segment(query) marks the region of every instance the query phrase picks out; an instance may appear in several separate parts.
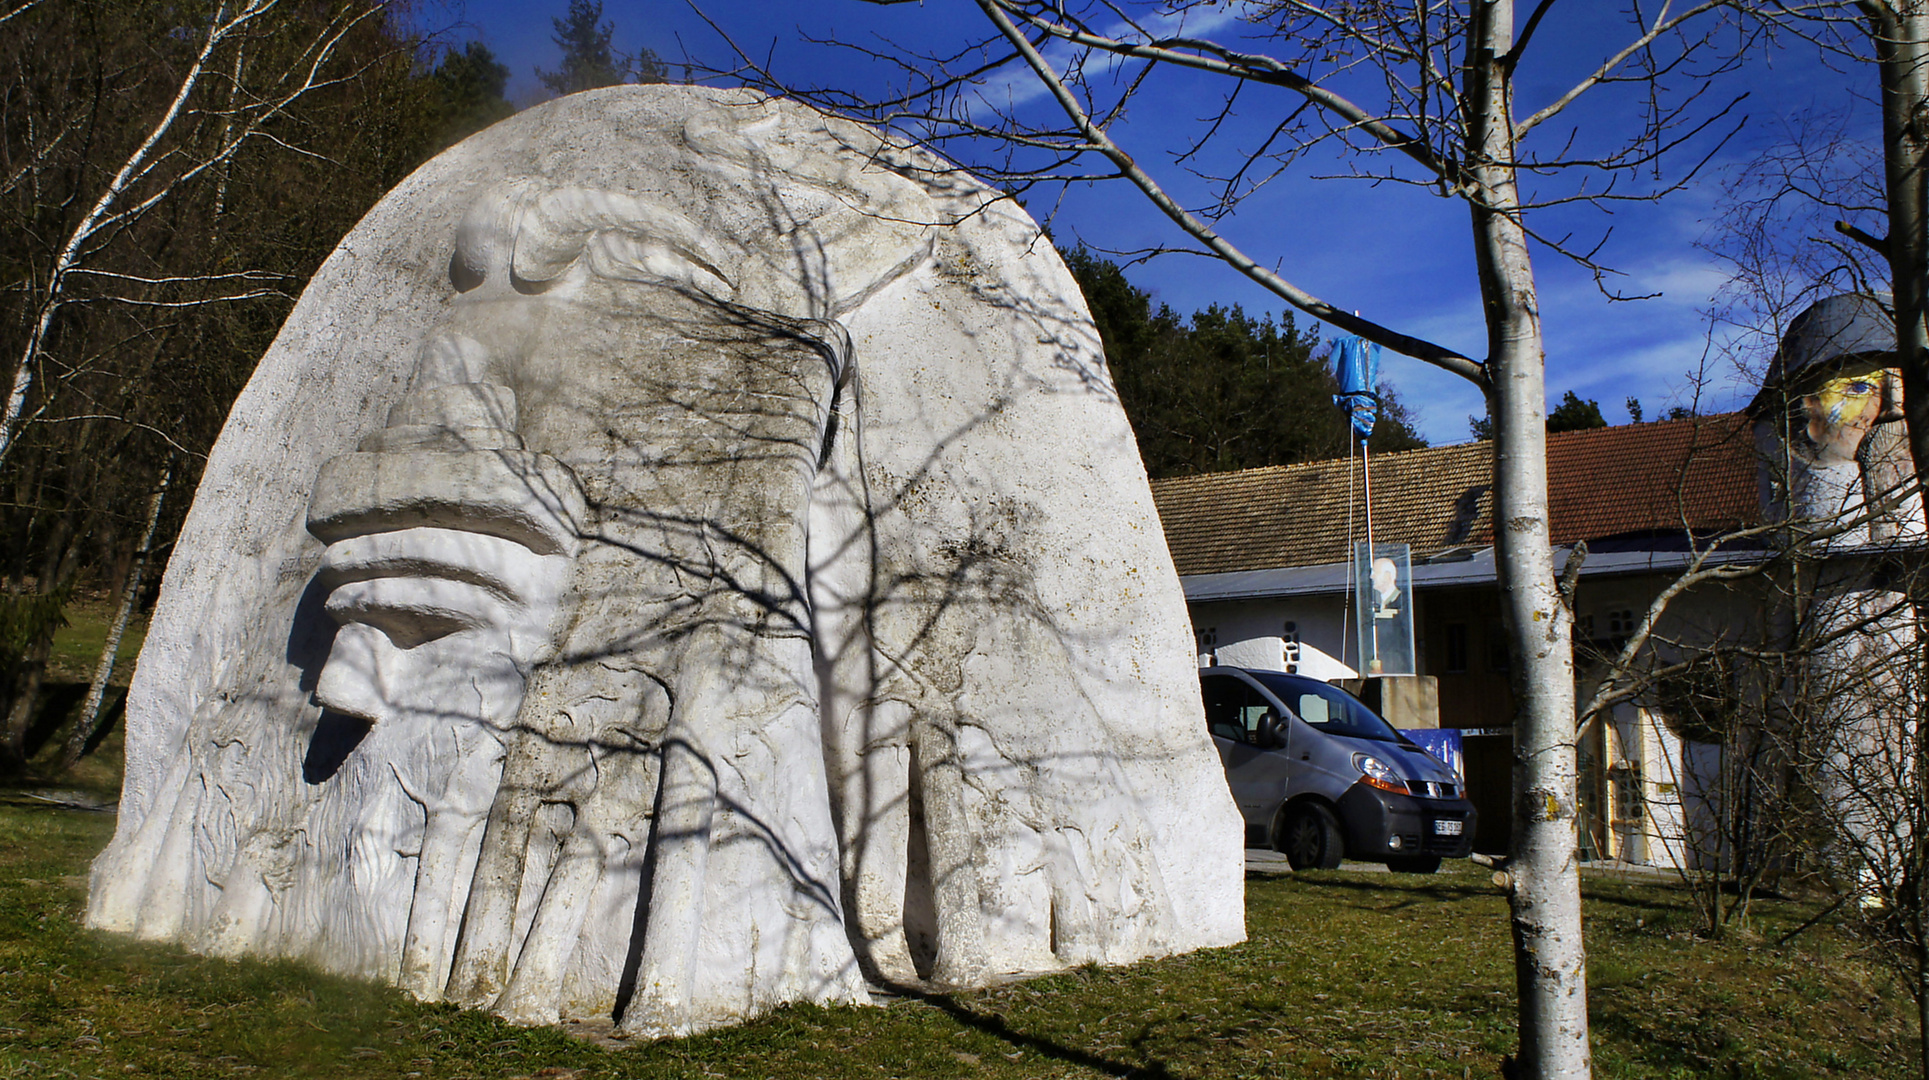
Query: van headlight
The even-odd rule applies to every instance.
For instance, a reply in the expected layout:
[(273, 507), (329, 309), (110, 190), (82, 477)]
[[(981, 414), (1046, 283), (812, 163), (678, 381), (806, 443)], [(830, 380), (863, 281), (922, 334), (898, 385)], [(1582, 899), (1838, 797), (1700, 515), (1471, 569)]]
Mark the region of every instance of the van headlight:
[(1372, 787), (1395, 794), (1410, 795), (1409, 787), (1389, 766), (1372, 755), (1364, 753), (1354, 753), (1353, 764), (1362, 774), (1362, 781)]

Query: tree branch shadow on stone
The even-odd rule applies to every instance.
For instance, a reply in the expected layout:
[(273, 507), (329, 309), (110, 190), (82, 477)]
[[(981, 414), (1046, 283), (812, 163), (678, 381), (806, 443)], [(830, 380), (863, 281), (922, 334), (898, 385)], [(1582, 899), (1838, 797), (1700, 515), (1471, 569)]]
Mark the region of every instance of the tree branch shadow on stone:
[[(1157, 783), (1176, 740), (1151, 738), (1113, 685), (1134, 673), (1107, 595), (1085, 532), (1052, 533), (1064, 499), (1145, 501), (1141, 480), (1078, 456), (1023, 459), (1073, 479), (1043, 486), (1008, 459), (974, 460), (1017, 415), (1034, 437), (1081, 418), (1035, 402), (1111, 397), (1089, 322), (1026, 290), (1064, 288), (1055, 260), (1015, 258), (987, 284), (967, 257), (939, 267), (921, 285), (967, 312), (923, 324), (956, 355), (852, 357), (846, 327), (713, 299), (699, 289), (621, 275), (649, 264), (650, 210), (618, 191), (514, 180), (516, 214), (554, 194), (548, 249), (523, 278), (500, 260), (421, 323), (415, 367), (360, 419), (361, 432), (318, 458), (306, 525), (327, 546), (288, 627), (293, 680), (262, 656), (221, 657), (186, 724), (180, 768), (189, 784), (166, 783), (150, 829), (233, 881), (207, 896), (245, 916), (167, 931), (208, 950), (309, 956), (329, 969), (394, 977), (409, 991), (540, 1024), (605, 1008), (633, 1035), (682, 1034), (788, 1000), (862, 1000), (863, 980), (927, 990), (1170, 951), (1171, 889), (1150, 841), (1165, 830), (1176, 785), (1134, 788), (1135, 762)], [(448, 618), (435, 599), (483, 582), (495, 565), (462, 561), (471, 550), (527, 567), (561, 548), (573, 576), (531, 650), (499, 625)], [(434, 642), (440, 634), (477, 633), (438, 668), (410, 660), (359, 684), (398, 692), (371, 705), (331, 705), (320, 669), (358, 640), (373, 666)], [(705, 959), (683, 962), (697, 980), (755, 980), (740, 1006), (632, 1011), (639, 994), (684, 984), (649, 967), (651, 948), (680, 938)], [(586, 271), (553, 293), (547, 284), (576, 266), (566, 214), (583, 209), (616, 238), (582, 257), (643, 260)], [(758, 943), (839, 920), (852, 952), (806, 945), (838, 970), (807, 969)], [(808, 309), (841, 318), (803, 230), (781, 230)], [(861, 421), (868, 372), (896, 377), (891, 454)], [(1088, 457), (1129, 452), (1128, 428), (1099, 410), (1096, 441), (1066, 443)], [(960, 405), (913, 382), (923, 364), (957, 367)], [(923, 268), (943, 242), (925, 237), (885, 275)], [(261, 917), (301, 904), (318, 914), (284, 928)], [(504, 603), (530, 608), (516, 579), (492, 583)], [(258, 784), (264, 761), (309, 783)], [(470, 399), (497, 403), (495, 415), (451, 418)], [(487, 479), (489, 500), (465, 499), (464, 477)], [(993, 892), (1013, 880), (1024, 896), (1001, 910)], [(590, 992), (565, 987), (588, 954)], [(488, 249), (519, 260), (535, 243)], [(920, 294), (889, 309), (930, 311)]]

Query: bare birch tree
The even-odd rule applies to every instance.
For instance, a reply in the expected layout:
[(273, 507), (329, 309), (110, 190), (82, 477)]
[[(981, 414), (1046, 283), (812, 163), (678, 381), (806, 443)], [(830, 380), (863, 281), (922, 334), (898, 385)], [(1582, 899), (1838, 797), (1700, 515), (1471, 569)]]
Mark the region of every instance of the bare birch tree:
[(80, 758), (99, 728), (100, 713), (109, 683), (115, 669), (122, 640), (142, 593), (165, 498), (177, 465), (170, 459), (148, 500), (145, 523), (126, 581), (122, 584), (118, 601), (79, 715), (64, 745), (60, 763), (62, 771), (71, 768)]
[[(351, 32), (381, 15), (381, 0), (347, 0), (307, 27), (292, 56), (279, 55), (268, 78), (250, 78), (250, 48), (278, 31), (284, 0), (219, 0), (209, 9), (187, 8), (174, 14), (192, 20), (180, 29), (198, 41), (143, 135), (106, 171), (100, 188), (83, 196), (85, 210), (65, 228), (50, 261), (31, 277), (28, 328), (11, 365), (4, 409), (0, 409), (0, 466), (14, 447), (21, 424), (28, 419), (35, 381), (47, 370), (49, 338), (63, 309), (76, 302), (73, 283), (82, 276), (94, 279), (93, 301), (112, 300), (166, 307), (254, 299), (273, 288), (248, 270), (197, 275), (190, 282), (119, 272), (93, 265), (135, 222), (189, 190), (203, 177), (221, 177), (236, 155), (258, 139), (273, 138), (273, 123), (300, 99), (352, 76), (332, 65), (338, 48)], [(41, 180), (41, 171), (59, 160), (52, 152), (85, 122), (76, 116), (70, 129), (41, 133), (7, 181), (9, 187)], [(193, 284), (218, 286), (188, 298), (149, 295), (147, 291)], [(55, 361), (53, 371), (73, 368)], [(117, 286), (138, 291), (124, 296)]]
[[(1719, 125), (1725, 110), (1703, 104), (1699, 87), (1667, 100), (1654, 91), (1662, 79), (1714, 75), (1735, 61), (1743, 33), (1735, 23), (1712, 19), (1729, 0), (1631, 7), (1624, 39), (1577, 65), (1541, 59), (1569, 71), (1566, 87), (1523, 111), (1516, 99), (1516, 71), (1555, 4), (1541, 0), (1519, 21), (1512, 0), (1268, 0), (1246, 5), (975, 0), (990, 28), (986, 36), (937, 56), (892, 46), (842, 43), (903, 72), (903, 90), (882, 101), (844, 89), (785, 86), (740, 49), (744, 68), (773, 88), (907, 132), (1020, 192), (1042, 185), (1112, 179), (1135, 186), (1187, 239), (1179, 248), (1218, 259), (1302, 312), (1470, 380), (1486, 396), (1495, 425), (1497, 546), (1516, 690), (1514, 837), (1510, 895), (1520, 1006), (1519, 1076), (1577, 1077), (1591, 1074), (1576, 846), (1575, 721), (1569, 611), (1557, 588), (1548, 524), (1543, 340), (1530, 242), (1591, 264), (1588, 253), (1533, 230), (1532, 211), (1569, 201), (1656, 197), (1670, 186), (1639, 182), (1637, 174)], [(1466, 206), (1488, 340), (1485, 355), (1476, 358), (1353, 311), (1374, 308), (1372, 298), (1339, 301), (1264, 265), (1239, 238), (1238, 203), (1271, 179), (1332, 148), (1357, 178), (1421, 185)], [(1123, 122), (1131, 106), (1146, 107), (1155, 77), (1177, 70), (1225, 78), (1223, 102), (1179, 148), (1135, 146)], [(1260, 94), (1274, 119), (1257, 150), (1236, 154), (1218, 171), (1196, 164), (1222, 126)], [(1638, 120), (1607, 138), (1577, 138), (1568, 111), (1583, 96), (1633, 88)], [(1640, 190), (1569, 183), (1553, 196), (1521, 188), (1522, 172), (1553, 179), (1605, 174)], [(1022, 82), (1041, 88), (1061, 119), (1046, 119), (1014, 90)], [(1193, 31), (1216, 26), (1217, 39)]]
[[(1789, 213), (1797, 220), (1834, 213), (1833, 239), (1808, 229), (1810, 281), (1849, 279), (1868, 295), (1884, 295), (1894, 322), (1894, 364), (1901, 376), (1903, 418), (1917, 499), (1929, 504), (1929, 0), (1758, 0), (1757, 12), (1775, 26), (1809, 39), (1852, 72), (1872, 68), (1882, 130), (1872, 163), (1852, 140), (1790, 139), (1757, 174), (1770, 181), (1757, 201), (1763, 213)], [(1918, 1007), (1922, 1075), (1929, 1077), (1929, 852), (1929, 653), (1929, 622), (1919, 557), (1912, 557), (1903, 590), (1908, 600), (1909, 634), (1866, 634), (1863, 652), (1880, 655), (1885, 678), (1872, 688), (1885, 697), (1861, 726), (1867, 745), (1844, 752), (1839, 732), (1806, 767), (1828, 778), (1860, 810), (1828, 831), (1830, 849), (1823, 855), (1841, 871), (1853, 870), (1877, 913), (1864, 921), (1884, 956), (1903, 977)]]
[(1745, 921), (1753, 887), (1819, 850), (1817, 838), (1832, 835), (1831, 814), (1801, 800), (1821, 783), (1812, 748), (1839, 740), (1826, 730), (1850, 710), (1862, 718), (1895, 705), (1895, 694), (1876, 673), (1892, 671), (1911, 635), (1899, 632), (1915, 618), (1908, 590), (1873, 569), (1909, 552), (1913, 539), (1869, 542), (1867, 534), (1906, 506), (1911, 483), (1898, 483), (1831, 517), (1782, 517), (1708, 536), (1684, 527), (1687, 563), (1648, 600), (1624, 638), (1577, 646), (1585, 688), (1579, 713), (1581, 730), (1606, 723), (1617, 705), (1639, 706), (1645, 723), (1666, 725), (1677, 739), (1716, 748), (1718, 761), (1709, 775), (1689, 775), (1685, 752), (1663, 763), (1689, 820), (1663, 842), (1676, 845), (1677, 870), (1692, 891), (1706, 933), (1719, 936), (1731, 922)]
[[(91, 587), (131, 581), (152, 482), (173, 462), (173, 488), (191, 488), (230, 402), (305, 277), (375, 198), (433, 150), (449, 109), (447, 88), (420, 63), (422, 41), (396, 18), (400, 0), (44, 0), (10, 7), (0, 21), (0, 265), (8, 269), (0, 293), (0, 576), (0, 772), (22, 772), (43, 683), (52, 677), (52, 636), (69, 602)], [(182, 504), (170, 499), (153, 544), (164, 545)]]

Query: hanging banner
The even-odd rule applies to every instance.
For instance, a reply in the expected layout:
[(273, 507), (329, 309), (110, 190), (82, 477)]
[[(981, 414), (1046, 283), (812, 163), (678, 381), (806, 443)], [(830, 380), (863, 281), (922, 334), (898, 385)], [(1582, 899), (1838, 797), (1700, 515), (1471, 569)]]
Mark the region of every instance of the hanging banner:
[(1461, 781), (1465, 782), (1465, 763), (1463, 733), (1460, 729), (1437, 729), (1400, 729), (1400, 732), (1450, 768)]
[(1415, 655), (1409, 544), (1369, 544), (1362, 542), (1355, 544), (1354, 576), (1359, 636), (1360, 673), (1365, 676), (1418, 674)]
[(1349, 414), (1351, 425), (1362, 439), (1371, 436), (1377, 417), (1377, 383), (1381, 346), (1355, 336), (1337, 338), (1333, 344), (1335, 374), (1341, 393), (1333, 397), (1334, 403)]

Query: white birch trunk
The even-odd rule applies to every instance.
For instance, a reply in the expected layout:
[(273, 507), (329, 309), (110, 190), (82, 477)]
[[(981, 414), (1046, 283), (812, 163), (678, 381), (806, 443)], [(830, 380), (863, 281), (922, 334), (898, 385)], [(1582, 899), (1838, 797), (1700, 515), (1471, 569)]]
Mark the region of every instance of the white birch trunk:
[(1478, 190), (1473, 213), (1476, 255), (1489, 334), (1490, 409), (1495, 425), (1495, 528), (1502, 607), (1508, 627), (1516, 699), (1513, 828), (1510, 901), (1519, 1003), (1519, 1052), (1516, 1075), (1525, 1078), (1587, 1078), (1591, 1068), (1576, 836), (1575, 696), (1570, 638), (1571, 616), (1559, 594), (1553, 563), (1547, 494), (1544, 356), (1536, 285), (1518, 209), (1509, 76), (1502, 59), (1513, 43), (1512, 0), (1489, 0), (1476, 6), (1467, 65), (1468, 153)]
[(14, 363), (4, 411), (0, 413), (0, 462), (4, 462), (17, 439), (20, 426), (24, 422), (40, 356), (55, 319), (67, 302), (67, 280), (80, 264), (93, 240), (102, 232), (122, 220), (127, 211), (120, 205), (131, 189), (149, 174), (162, 142), (187, 110), (188, 102), (206, 74), (211, 57), (227, 38), (270, 8), (277, 0), (245, 0), (241, 11), (231, 19), (227, 3), (219, 4), (210, 19), (208, 32), (168, 106), (151, 131), (122, 164), (100, 196), (67, 237), (47, 274), (46, 285), (26, 341)]
[(111, 625), (75, 727), (63, 749), (62, 768), (70, 768), (82, 755), (89, 740), (93, 737), (104, 695), (114, 669), (119, 646), (141, 590), (165, 496), (172, 479), (174, 465), (171, 461), (163, 472), (156, 488), (149, 498), (144, 528), (134, 560), (122, 589), (115, 619)]
[[(1901, 371), (1907, 436), (1919, 488), (1929, 486), (1929, 174), (1929, 30), (1929, 0), (1861, 0), (1876, 58), (1881, 91), (1887, 224), (1886, 251), (1895, 319), (1897, 368)], [(1929, 1080), (1929, 949), (1915, 949), (1921, 1075)], [(1929, 770), (1925, 770), (1921, 738), (1916, 740), (1918, 784), (1929, 783)], [(1921, 731), (1923, 701), (1909, 702)], [(1922, 829), (1920, 787), (1916, 827)], [(1918, 653), (1916, 663), (1921, 669), (1929, 660)], [(1921, 850), (1920, 832), (1913, 846)], [(1922, 927), (1920, 908), (1915, 914)]]
[(1887, 222), (1886, 252), (1895, 314), (1898, 364), (1903, 376), (1904, 404), (1911, 452), (1919, 482), (1929, 481), (1929, 230), (1929, 102), (1929, 0), (1864, 0), (1860, 5), (1867, 18), (1881, 85)]

